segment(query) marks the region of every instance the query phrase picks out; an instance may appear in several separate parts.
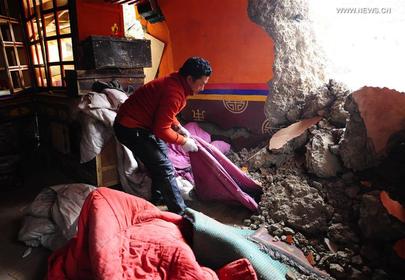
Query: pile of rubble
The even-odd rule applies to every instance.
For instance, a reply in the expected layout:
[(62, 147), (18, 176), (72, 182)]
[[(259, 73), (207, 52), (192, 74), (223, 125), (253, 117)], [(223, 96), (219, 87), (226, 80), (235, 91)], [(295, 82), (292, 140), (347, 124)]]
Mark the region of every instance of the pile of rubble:
[(405, 174), (405, 125), (404, 120), (405, 94), (383, 88), (363, 88), (357, 92), (352, 93), (341, 84), (330, 79), (327, 62), (314, 34), (308, 3), (304, 0), (248, 0), (248, 14), (252, 21), (262, 26), (274, 41), (274, 50), (273, 75), (269, 79), (269, 94), (264, 109), (271, 128), (285, 127), (275, 133), (266, 147), (231, 155), (232, 160), (249, 169), (251, 175), (262, 182), (264, 192), (260, 202), (260, 212), (245, 222), (253, 229), (265, 226), (271, 235), (301, 248), (311, 263), (338, 279), (403, 279), (405, 272), (398, 248), (405, 244), (405, 192), (402, 186)]
[[(266, 147), (249, 150), (244, 149), (229, 156), (232, 161), (241, 167), (248, 167), (250, 176), (262, 183), (263, 193), (260, 203), (260, 211), (244, 222), (252, 229), (266, 227), (269, 233), (277, 240), (281, 240), (299, 247), (313, 265), (327, 272), (333, 277), (339, 279), (400, 279), (405, 273), (403, 266), (404, 260), (397, 255), (393, 248), (396, 242), (405, 236), (405, 224), (389, 213), (383, 204), (382, 195), (392, 184), (387, 184), (373, 176), (374, 171), (381, 167), (381, 161), (375, 152), (375, 148), (368, 136), (365, 123), (360, 114), (358, 103), (358, 93), (351, 94), (341, 86), (331, 81), (328, 87), (342, 95), (348, 96), (344, 105), (339, 106), (347, 118), (343, 123), (329, 117), (333, 107), (327, 108), (327, 114), (298, 122), (276, 132)], [(392, 172), (402, 174), (405, 170), (397, 169), (404, 167), (391, 165), (398, 170)], [(396, 197), (400, 201), (405, 201), (401, 194)]]

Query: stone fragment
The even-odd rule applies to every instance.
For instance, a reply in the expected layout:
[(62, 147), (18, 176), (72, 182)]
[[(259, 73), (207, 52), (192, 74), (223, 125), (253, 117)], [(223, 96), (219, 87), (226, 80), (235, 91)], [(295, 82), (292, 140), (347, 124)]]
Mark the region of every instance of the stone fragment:
[(339, 279), (344, 279), (344, 278), (346, 275), (344, 268), (340, 265), (335, 263), (331, 263), (329, 266), (329, 270), (333, 276), (334, 276)]
[[(385, 208), (381, 202), (380, 197), (380, 191), (374, 191), (364, 194), (362, 197), (360, 205), (360, 214), (358, 223), (362, 234), (368, 239), (382, 240), (387, 241), (393, 241), (397, 240), (401, 238), (405, 235), (405, 224), (404, 224), (395, 218), (392, 218)], [(374, 222), (378, 220), (378, 223)]]
[(306, 146), (306, 165), (309, 172), (314, 174), (319, 177), (323, 178), (327, 178), (336, 176), (342, 169), (340, 162), (338, 157), (332, 153), (330, 151), (329, 147), (335, 144), (331, 131), (325, 130), (315, 130), (312, 137)]
[(340, 223), (335, 223), (337, 224), (332, 224), (328, 229), (328, 237), (329, 237), (331, 241), (341, 244), (359, 243), (359, 239), (355, 232), (348, 226)]

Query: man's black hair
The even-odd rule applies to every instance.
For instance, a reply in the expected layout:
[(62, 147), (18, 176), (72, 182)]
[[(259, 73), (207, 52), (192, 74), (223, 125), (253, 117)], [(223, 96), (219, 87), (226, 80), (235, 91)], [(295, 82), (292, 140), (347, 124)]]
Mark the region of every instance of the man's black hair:
[(203, 76), (210, 76), (212, 72), (212, 69), (208, 61), (200, 57), (191, 57), (187, 59), (183, 65), (179, 70), (179, 72), (182, 76), (186, 77), (190, 75), (193, 79), (194, 80), (201, 78)]

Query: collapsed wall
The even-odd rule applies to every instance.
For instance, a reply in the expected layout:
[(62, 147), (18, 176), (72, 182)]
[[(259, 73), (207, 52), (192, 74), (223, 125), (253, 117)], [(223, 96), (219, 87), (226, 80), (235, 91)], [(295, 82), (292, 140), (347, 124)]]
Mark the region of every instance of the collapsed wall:
[(307, 118), (316, 115), (318, 111), (333, 101), (326, 86), (327, 79), (325, 65), (325, 59), (315, 39), (308, 16), (308, 5), (306, 0), (259, 0), (257, 1), (249, 1), (248, 12), (251, 19), (263, 27), (273, 39), (275, 58), (273, 66), (273, 77), (270, 83), (270, 93), (265, 106), (265, 113), (271, 125), (275, 127), (293, 122), (303, 118)]
[(370, 279), (376, 276), (380, 279), (396, 278), (396, 273), (404, 273), (398, 253), (394, 252), (398, 239), (405, 236), (405, 224), (389, 213), (389, 205), (397, 203), (385, 204), (380, 193), (394, 190), (397, 200), (405, 202), (404, 191), (395, 193), (395, 183), (386, 184), (375, 179), (376, 170), (389, 154), (399, 163), (384, 163), (397, 173), (405, 174), (405, 159), (392, 156), (394, 150), (405, 154), (405, 99), (405, 94), (387, 89), (365, 87), (352, 93), (343, 84), (327, 78), (325, 62), (311, 30), (311, 23), (308, 17), (308, 5), (306, 0), (249, 0), (248, 13), (252, 20), (262, 26), (274, 40), (275, 58), (269, 96), (265, 105), (265, 112), (271, 127), (284, 127), (274, 134), (268, 146), (245, 158), (251, 172), (263, 181), (264, 193), (260, 202), (260, 213), (254, 216), (248, 224), (254, 229), (266, 225), (269, 233), (282, 239), (291, 234), (294, 241), (315, 264), (339, 279)]

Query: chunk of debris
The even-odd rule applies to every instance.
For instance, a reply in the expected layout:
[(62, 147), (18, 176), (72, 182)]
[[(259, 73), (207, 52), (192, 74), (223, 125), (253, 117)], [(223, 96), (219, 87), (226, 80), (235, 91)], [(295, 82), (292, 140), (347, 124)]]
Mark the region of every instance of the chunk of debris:
[(325, 130), (313, 130), (311, 133), (313, 136), (306, 146), (307, 151), (305, 155), (308, 172), (312, 173), (319, 177), (324, 178), (333, 177), (337, 175), (342, 169), (340, 162), (337, 156), (330, 151), (329, 147), (334, 145), (334, 139), (332, 134), (330, 130)]
[[(405, 236), (405, 224), (404, 224), (395, 218), (392, 217), (384, 207), (380, 199), (380, 191), (374, 191), (365, 194), (362, 196), (360, 208), (359, 226), (362, 233), (365, 238), (370, 239), (376, 239), (390, 241), (395, 241)], [(378, 223), (374, 222), (378, 220)]]
[[(345, 104), (345, 109), (349, 112), (350, 116), (346, 126), (346, 130), (343, 138), (340, 144), (340, 154), (345, 166), (356, 171), (361, 170), (375, 166), (380, 158), (385, 156), (388, 141), (392, 134), (405, 129), (404, 117), (405, 99), (405, 94), (387, 88), (363, 87), (363, 88), (349, 95)], [(380, 121), (382, 116), (384, 116), (384, 121)]]
[(359, 242), (359, 238), (355, 232), (347, 225), (343, 225), (342, 223), (336, 223), (329, 226), (328, 231), (328, 235), (331, 241), (335, 242), (339, 244), (348, 244), (357, 243)]
[(332, 105), (330, 107), (330, 111), (328, 116), (328, 120), (334, 125), (341, 128), (345, 128), (347, 119), (349, 117), (349, 113), (345, 110), (344, 105), (346, 99), (350, 92), (346, 85), (343, 84), (331, 79), (329, 81), (328, 88), (332, 96), (336, 98)]
[(290, 175), (275, 182), (272, 187), (268, 189), (267, 193), (262, 196), (262, 201), (269, 211), (269, 216), (276, 221), (284, 220), (287, 225), (308, 233), (318, 233), (327, 230), (327, 222), (331, 215), (328, 208), (323, 199), (320, 195), (317, 189), (309, 186), (307, 182), (302, 178), (294, 175)]

